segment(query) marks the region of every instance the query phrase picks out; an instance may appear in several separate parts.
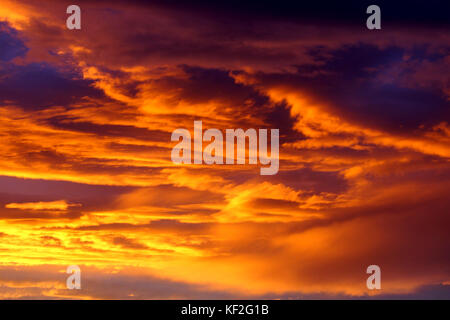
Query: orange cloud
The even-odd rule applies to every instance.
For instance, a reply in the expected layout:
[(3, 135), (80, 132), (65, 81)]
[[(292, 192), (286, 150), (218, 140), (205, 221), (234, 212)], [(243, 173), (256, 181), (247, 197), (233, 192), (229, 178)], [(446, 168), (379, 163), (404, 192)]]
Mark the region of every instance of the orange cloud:
[(6, 209), (7, 208), (26, 210), (67, 210), (69, 207), (78, 206), (81, 204), (70, 204), (65, 201), (66, 200), (60, 200), (58, 201), (39, 202), (17, 203), (10, 203), (5, 205)]

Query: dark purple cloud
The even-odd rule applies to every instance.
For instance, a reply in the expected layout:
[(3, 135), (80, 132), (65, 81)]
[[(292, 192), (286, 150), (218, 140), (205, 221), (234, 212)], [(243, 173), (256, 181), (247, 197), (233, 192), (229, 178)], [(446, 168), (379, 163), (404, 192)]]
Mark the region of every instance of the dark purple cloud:
[(104, 97), (102, 92), (92, 87), (93, 81), (89, 80), (82, 80), (81, 75), (74, 72), (62, 72), (53, 66), (45, 63), (32, 63), (27, 65), (4, 64), (0, 68), (0, 102), (4, 103), (11, 102), (27, 110), (38, 110), (53, 106), (60, 106), (67, 107), (72, 103), (86, 96), (93, 97)]
[[(158, 0), (149, 2), (145, 0), (100, 0), (99, 3), (130, 3), (150, 8), (158, 7), (181, 12), (187, 12), (191, 14), (207, 15), (219, 20), (232, 19), (244, 23), (248, 21), (266, 20), (299, 22), (310, 21), (317, 21), (340, 24), (358, 24), (365, 21), (366, 9), (369, 5), (376, 4), (383, 9), (383, 20), (390, 24), (449, 25), (447, 14), (449, 5), (445, 1), (433, 0), (427, 1), (425, 6), (422, 1), (410, 1), (402, 0), (397, 1), (379, 0), (375, 2), (368, 0), (350, 0), (343, 2), (325, 1), (321, 0), (317, 1), (265, 0), (250, 0), (246, 1), (234, 0), (221, 0), (217, 1), (195, 0), (187, 2), (182, 0)], [(80, 0), (80, 4), (89, 0)]]
[(24, 43), (18, 36), (18, 32), (14, 29), (10, 27), (8, 23), (0, 21), (0, 62), (5, 61), (9, 61), (14, 58), (24, 56), (28, 50)]
[(406, 58), (415, 61), (416, 68), (420, 68), (421, 62), (441, 60), (445, 57), (445, 51), (429, 50), (425, 47), (420, 49), (412, 50), (396, 47), (380, 48), (376, 46), (365, 44), (345, 45), (336, 50), (331, 50), (325, 47), (309, 49), (309, 53), (315, 60), (314, 64), (297, 65), (298, 74), (261, 74), (261, 82), (267, 86), (276, 85), (287, 85), (311, 96), (318, 101), (331, 106), (333, 113), (353, 121), (359, 122), (370, 127), (407, 132), (418, 129), (420, 125), (431, 126), (437, 124), (445, 119), (450, 119), (450, 103), (439, 82), (432, 82), (425, 84), (408, 81), (408, 77), (411, 73), (419, 71), (406, 68), (393, 74), (392, 69), (396, 66), (401, 66)]

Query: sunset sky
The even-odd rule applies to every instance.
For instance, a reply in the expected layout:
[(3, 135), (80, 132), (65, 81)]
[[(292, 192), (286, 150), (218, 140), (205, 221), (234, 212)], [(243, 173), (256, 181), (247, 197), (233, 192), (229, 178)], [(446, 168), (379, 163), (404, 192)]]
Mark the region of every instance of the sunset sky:
[[(284, 1), (112, 1), (0, 0), (0, 299), (210, 299), (399, 298), (450, 298), (450, 25), (446, 1), (414, 1), (407, 7), (382, 1), (341, 1), (294, 4)], [(259, 165), (178, 165), (171, 162), (171, 134), (177, 127), (192, 130), (194, 120), (201, 120), (204, 128), (276, 128), (280, 130), (280, 166), (277, 175), (261, 176)], [(366, 29), (366, 7), (377, 2), (381, 6), (382, 30)], [(72, 3), (81, 6), (81, 30), (66, 29), (66, 7)], [(70, 264), (81, 267), (81, 290), (66, 289), (66, 269)], [(382, 290), (367, 290), (367, 266), (380, 265)]]

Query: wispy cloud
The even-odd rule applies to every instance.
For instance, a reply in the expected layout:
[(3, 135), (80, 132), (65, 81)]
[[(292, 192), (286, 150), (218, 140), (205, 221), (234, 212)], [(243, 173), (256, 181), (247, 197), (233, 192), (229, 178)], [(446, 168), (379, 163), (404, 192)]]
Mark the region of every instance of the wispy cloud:
[(58, 201), (36, 202), (13, 203), (9, 203), (5, 205), (5, 208), (19, 209), (24, 210), (66, 210), (70, 207), (76, 206), (80, 206), (80, 204), (72, 204), (68, 203), (64, 200), (60, 200)]

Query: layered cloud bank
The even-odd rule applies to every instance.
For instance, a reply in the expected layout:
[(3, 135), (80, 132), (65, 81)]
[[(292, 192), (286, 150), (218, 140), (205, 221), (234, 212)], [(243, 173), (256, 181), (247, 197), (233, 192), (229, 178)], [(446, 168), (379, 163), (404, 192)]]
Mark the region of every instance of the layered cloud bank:
[[(386, 16), (382, 31), (365, 30), (365, 6), (319, 9), (315, 5), (297, 7), (282, 3), (277, 10), (269, 4), (232, 8), (232, 4), (195, 1), (189, 7), (180, 2), (102, 1), (77, 1), (82, 10), (82, 30), (66, 30), (66, 6), (58, 1), (3, 1), (0, 10), (0, 148), (0, 298), (221, 298), (334, 298), (373, 297), (366, 287), (366, 266), (378, 264), (382, 271), (382, 289), (376, 297), (449, 298), (450, 264), (450, 197), (450, 87), (449, 22), (423, 9), (422, 19)], [(279, 172), (273, 176), (260, 176), (258, 167), (246, 165), (175, 165), (171, 160), (171, 133), (177, 128), (190, 128), (197, 119), (206, 128), (280, 128)], [(65, 289), (66, 267), (76, 263), (82, 270), (82, 290)], [(412, 6), (411, 15), (417, 15), (420, 10)]]

